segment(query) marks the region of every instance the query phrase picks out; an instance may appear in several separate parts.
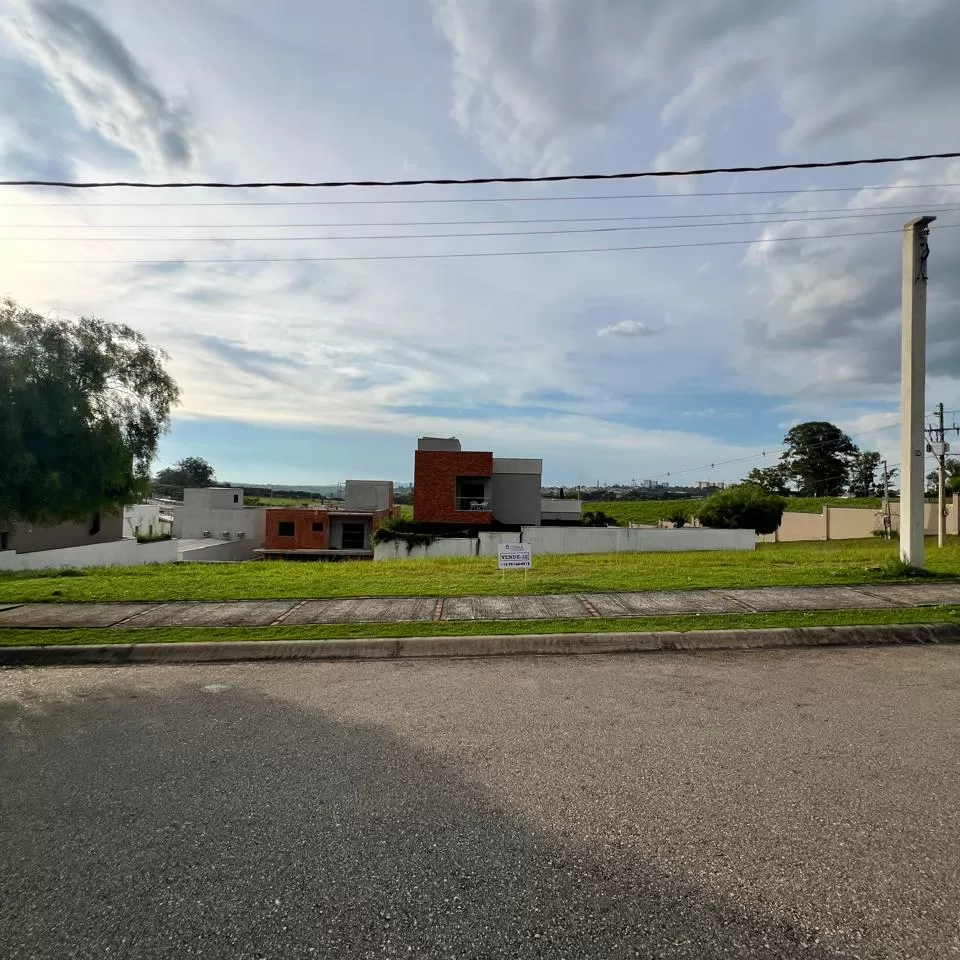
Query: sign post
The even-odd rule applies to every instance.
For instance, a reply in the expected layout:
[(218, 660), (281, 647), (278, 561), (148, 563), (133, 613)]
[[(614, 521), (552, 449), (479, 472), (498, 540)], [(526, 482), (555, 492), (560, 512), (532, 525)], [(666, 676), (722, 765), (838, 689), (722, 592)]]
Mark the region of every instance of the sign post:
[(526, 584), (527, 573), (532, 567), (532, 549), (530, 544), (520, 543), (498, 544), (498, 567), (503, 577), (504, 571), (510, 569), (523, 569)]

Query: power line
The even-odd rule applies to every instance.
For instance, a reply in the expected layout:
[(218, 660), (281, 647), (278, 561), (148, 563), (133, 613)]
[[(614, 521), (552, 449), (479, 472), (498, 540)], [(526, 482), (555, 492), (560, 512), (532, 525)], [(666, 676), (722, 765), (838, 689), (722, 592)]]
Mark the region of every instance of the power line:
[[(457, 203), (504, 203), (650, 199), (661, 200), (678, 200), (677, 196), (660, 193), (639, 193), (641, 194), (549, 195), (513, 197), (470, 197), (383, 199), (264, 201), (220, 201), (164, 202), (142, 201), (118, 202), (0, 202), (0, 207), (31, 207), (95, 208), (148, 207), (163, 209), (177, 207), (309, 206), (446, 204)], [(701, 197), (766, 196), (814, 193), (845, 193), (897, 189), (943, 189), (960, 187), (960, 183), (935, 183), (931, 184), (914, 184), (841, 186), (826, 188), (804, 188), (733, 191), (699, 191), (685, 192), (682, 198)]]
[(794, 170), (824, 169), (960, 158), (960, 152), (945, 152), (892, 157), (879, 157), (832, 161), (801, 162), (746, 166), (704, 168), (683, 170), (622, 172), (609, 174), (575, 174), (523, 177), (442, 178), (430, 179), (386, 180), (224, 182), (218, 181), (152, 182), (134, 181), (104, 181), (0, 180), (0, 186), (58, 187), (72, 189), (93, 189), (115, 187), (158, 189), (200, 188), (221, 189), (376, 187), (470, 185), (509, 183), (544, 183), (578, 181), (606, 181), (636, 179), (661, 179), (719, 174), (755, 173)]
[[(901, 229), (831, 234), (818, 234), (803, 236), (755, 238), (739, 240), (707, 241), (673, 244), (632, 245), (611, 247), (565, 248), (544, 250), (492, 251), (477, 251), (422, 254), (400, 254), (320, 257), (251, 257), (187, 259), (183, 258), (104, 260), (63, 260), (21, 259), (0, 261), (7, 264), (51, 265), (91, 265), (95, 264), (114, 265), (243, 263), (337, 262), (360, 261), (450, 259), (504, 257), (579, 253), (614, 252), (748, 245), (759, 242), (774, 243), (797, 241), (838, 239), (856, 237), (901, 234)], [(939, 224), (938, 230), (960, 227), (958, 224)]]
[(541, 230), (497, 231), (456, 233), (398, 234), (355, 234), (335, 236), (266, 236), (208, 237), (92, 237), (81, 236), (63, 237), (0, 237), (0, 241), (17, 242), (98, 242), (113, 243), (136, 242), (164, 243), (195, 242), (214, 242), (218, 243), (294, 241), (410, 240), (525, 236), (570, 235), (680, 229), (729, 227), (843, 220), (890, 216), (903, 217), (901, 212), (825, 216), (821, 217), (796, 217), (703, 223), (653, 224), (583, 228), (565, 228)]
[[(232, 228), (236, 229), (273, 228), (278, 229), (301, 228), (458, 226), (557, 223), (580, 223), (679, 220), (698, 220), (710, 218), (784, 216), (790, 221), (804, 219), (807, 215), (842, 214), (837, 217), (825, 217), (820, 219), (853, 219), (871, 216), (901, 215), (915, 212), (916, 206), (832, 208), (793, 210), (742, 211), (690, 214), (674, 214), (556, 218), (534, 218), (473, 220), (352, 222), (296, 223), (247, 223), (181, 224), (159, 223), (98, 224), (82, 223), (52, 224), (6, 224), (7, 229), (214, 229)], [(938, 212), (953, 212), (960, 209), (960, 204), (944, 203), (940, 204), (924, 204), (925, 208)], [(54, 239), (41, 237), (18, 238), (7, 237), (2, 239)], [(767, 221), (737, 220), (736, 224)], [(704, 226), (715, 225), (707, 222)]]
[[(349, 257), (215, 257), (196, 260), (179, 257), (163, 260), (0, 260), (0, 263), (17, 264), (108, 264), (112, 266), (146, 264), (181, 263), (332, 263), (362, 260), (457, 260), (473, 257), (526, 257), (560, 253), (616, 253), (634, 250), (676, 250), (694, 247), (720, 247), (747, 246), (752, 243), (785, 243), (798, 240), (837, 240), (846, 237), (878, 237), (887, 234), (900, 234), (903, 230), (864, 230), (856, 233), (829, 233), (811, 234), (805, 237), (754, 237), (748, 240), (705, 240), (694, 243), (652, 243), (635, 246), (613, 247), (562, 247), (556, 250), (473, 250), (463, 253), (397, 253)], [(942, 223), (937, 229), (944, 230), (960, 227), (960, 223)]]
[[(744, 463), (754, 462), (769, 455), (775, 455), (787, 449), (785, 445), (779, 445), (769, 450), (763, 450), (758, 453), (742, 457), (719, 461), (684, 469), (672, 471), (646, 478), (652, 480), (656, 480), (678, 476), (694, 472), (710, 470), (723, 466), (729, 466)], [(873, 428), (849, 436), (849, 440), (900, 427), (899, 422)], [(809, 445), (809, 449), (817, 449), (821, 447), (836, 446), (837, 440), (831, 440)]]

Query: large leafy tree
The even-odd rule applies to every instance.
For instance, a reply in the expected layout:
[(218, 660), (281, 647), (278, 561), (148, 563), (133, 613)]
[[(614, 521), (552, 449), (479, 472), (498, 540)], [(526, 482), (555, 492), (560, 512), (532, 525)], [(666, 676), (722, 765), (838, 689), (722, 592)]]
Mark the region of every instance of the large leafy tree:
[(791, 478), (788, 469), (782, 464), (778, 464), (765, 468), (753, 468), (744, 479), (744, 482), (758, 487), (767, 493), (783, 496), (789, 495), (790, 491), (789, 483)]
[(8, 299), (0, 300), (0, 523), (7, 525), (19, 520), (37, 523), (51, 523), (83, 518), (93, 512), (133, 502), (142, 494), (159, 437), (168, 427), (170, 409), (179, 396), (176, 384), (163, 368), (164, 353), (150, 346), (140, 334), (126, 326), (88, 317), (72, 321), (48, 319)]
[(195, 457), (189, 457), (176, 462), (173, 466), (160, 470), (157, 475), (156, 480), (159, 484), (186, 487), (203, 487), (216, 485), (215, 472), (212, 466), (203, 458)]
[(878, 476), (880, 470), (881, 456), (879, 452), (873, 451), (858, 451), (849, 461), (848, 487), (846, 492), (855, 497), (868, 497), (882, 495), (883, 489), (882, 480)]
[(847, 487), (851, 462), (858, 451), (851, 439), (839, 428), (830, 422), (814, 421), (799, 424), (791, 429), (783, 439), (787, 449), (781, 459), (801, 496), (841, 496)]

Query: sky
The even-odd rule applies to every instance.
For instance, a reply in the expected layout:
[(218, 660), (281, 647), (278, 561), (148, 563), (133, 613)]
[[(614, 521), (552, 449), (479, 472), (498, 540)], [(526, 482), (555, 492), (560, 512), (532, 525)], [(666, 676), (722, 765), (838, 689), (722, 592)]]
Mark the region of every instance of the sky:
[[(94, 315), (131, 325), (165, 350), (182, 395), (156, 464), (202, 455), (227, 482), (321, 484), (359, 477), (410, 481), (418, 435), (458, 436), (465, 448), (543, 459), (546, 483), (738, 481), (751, 467), (773, 464), (789, 426), (806, 419), (829, 419), (897, 464), (901, 226), (917, 214), (937, 214), (930, 236), (927, 408), (939, 402), (960, 415), (960, 191), (960, 161), (656, 180), (443, 187), (159, 191), (0, 187), (0, 293), (50, 316)], [(0, 0), (0, 179), (265, 180), (419, 179), (683, 169), (942, 152), (960, 148), (960, 3), (948, 0), (380, 0)]]

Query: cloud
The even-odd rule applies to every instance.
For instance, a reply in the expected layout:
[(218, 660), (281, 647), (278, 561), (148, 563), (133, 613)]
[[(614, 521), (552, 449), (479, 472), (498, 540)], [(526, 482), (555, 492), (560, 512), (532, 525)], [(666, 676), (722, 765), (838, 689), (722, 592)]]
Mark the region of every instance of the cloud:
[(176, 104), (158, 89), (118, 36), (90, 12), (68, 0), (28, 0), (21, 8), (21, 15), (10, 20), (8, 30), (14, 42), (33, 58), (72, 110), (79, 124), (98, 133), (108, 141), (135, 154), (145, 168), (158, 169), (189, 167), (193, 161), (194, 149), (190, 117), (185, 108)]
[[(887, 0), (868, 12), (858, 7), (856, 14), (837, 19), (830, 42), (812, 48), (812, 54), (797, 63), (785, 83), (781, 105), (792, 122), (781, 138), (781, 145), (788, 150), (804, 149), (825, 140), (873, 132), (901, 144), (912, 138), (918, 153), (923, 144), (942, 147), (944, 131), (955, 128), (960, 118), (957, 90), (960, 83), (960, 63), (955, 52), (960, 31), (960, 5), (954, 0), (919, 0), (909, 3)], [(915, 136), (924, 137), (918, 145)]]
[(761, 58), (750, 55), (739, 55), (727, 60), (719, 60), (696, 69), (688, 86), (668, 101), (661, 111), (661, 118), (664, 124), (674, 123), (686, 115), (701, 120), (715, 107), (720, 105), (755, 80), (762, 71), (764, 64)]
[(300, 357), (282, 353), (266, 348), (255, 348), (229, 338), (207, 334), (197, 334), (192, 338), (200, 349), (211, 356), (219, 366), (233, 367), (245, 373), (281, 384), (291, 368), (306, 368), (308, 364)]
[(603, 136), (608, 124), (621, 109), (650, 97), (662, 86), (664, 76), (690, 58), (701, 58), (733, 34), (743, 44), (758, 30), (792, 9), (792, 0), (649, 0), (643, 3), (614, 0), (519, 0), (508, 4), (495, 0), (433, 0), (436, 24), (453, 49), (452, 114), (462, 128), (476, 137), (483, 150), (502, 167), (558, 172), (568, 165), (573, 144), (578, 138)]
[(635, 320), (624, 320), (617, 323), (601, 327), (597, 332), (598, 336), (603, 337), (637, 338), (654, 336), (661, 332), (652, 328), (644, 322)]
[[(903, 209), (921, 211), (960, 200), (960, 189), (946, 187), (917, 191), (915, 178), (898, 178), (883, 192), (865, 191), (848, 202), (852, 213), (869, 204), (879, 212), (885, 207), (893, 208), (891, 215), (870, 223), (877, 235), (842, 237), (852, 231), (850, 223), (785, 223), (767, 227), (761, 239), (749, 247), (744, 259), (752, 290), (753, 311), (745, 326), (746, 349), (740, 363), (744, 374), (773, 391), (832, 397), (875, 397), (895, 400), (899, 375), (901, 277), (901, 225), (912, 216)], [(930, 284), (928, 290), (928, 372), (931, 377), (956, 377), (960, 364), (960, 337), (954, 320), (960, 310), (960, 235), (950, 228), (956, 219), (947, 212), (931, 228)], [(922, 174), (948, 183), (960, 180), (960, 163)], [(797, 243), (776, 243), (778, 237), (807, 236)], [(818, 203), (837, 202), (821, 194)], [(788, 206), (805, 202), (800, 194)]]

